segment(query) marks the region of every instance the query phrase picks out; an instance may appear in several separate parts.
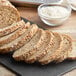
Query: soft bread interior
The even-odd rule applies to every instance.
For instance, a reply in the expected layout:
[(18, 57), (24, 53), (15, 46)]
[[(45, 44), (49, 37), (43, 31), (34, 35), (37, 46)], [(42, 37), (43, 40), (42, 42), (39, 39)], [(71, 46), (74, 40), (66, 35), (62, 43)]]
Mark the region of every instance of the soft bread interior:
[(0, 28), (2, 28), (10, 25), (16, 22), (20, 21), (20, 17), (18, 12), (15, 8), (7, 6), (1, 5), (0, 6)]
[(23, 26), (14, 32), (13, 32), (8, 35), (4, 36), (0, 38), (0, 46), (4, 45), (5, 44), (9, 43), (14, 40), (21, 36), (21, 35), (25, 33), (26, 29), (30, 26), (30, 23), (28, 21), (25, 25), (24, 23)]
[(72, 51), (68, 57), (68, 59), (72, 60), (70, 59), (75, 60), (76, 60), (76, 40), (74, 43), (73, 41), (73, 46), (71, 47), (73, 47)]
[(63, 40), (63, 44), (60, 55), (58, 56), (60, 57), (58, 57), (56, 62), (59, 63), (57, 62), (61, 62), (66, 59), (67, 59), (68, 55), (71, 53), (72, 49), (72, 41), (70, 37), (68, 35), (62, 34)]
[(37, 53), (35, 53), (31, 56), (29, 58), (28, 57), (26, 61), (32, 63), (36, 61), (37, 61), (38, 58), (42, 58), (44, 54), (45, 55), (47, 51), (48, 46), (49, 48), (50, 41), (52, 41), (52, 36), (50, 32), (46, 31), (45, 31), (44, 35), (41, 36), (43, 36), (43, 40), (41, 41), (43, 41), (41, 47), (39, 47), (37, 51), (35, 52)]
[[(21, 57), (21, 56), (27, 56), (25, 55), (27, 52), (29, 53), (30, 50), (32, 53), (34, 50), (33, 50), (36, 46), (37, 45), (37, 47), (39, 47), (39, 45), (38, 42), (41, 37), (42, 34), (42, 30), (41, 29), (38, 29), (37, 33), (35, 35), (27, 44), (24, 45), (24, 46), (17, 50), (16, 52), (14, 52), (14, 54), (13, 54), (13, 58)], [(32, 50), (32, 51), (31, 50)]]
[(59, 33), (54, 33), (54, 37), (55, 35), (53, 42), (52, 47), (48, 53), (43, 57), (39, 60), (40, 63), (44, 65), (45, 64), (47, 64), (54, 60), (52, 56), (52, 52), (53, 54), (60, 46), (61, 39), (60, 35), (57, 34)]

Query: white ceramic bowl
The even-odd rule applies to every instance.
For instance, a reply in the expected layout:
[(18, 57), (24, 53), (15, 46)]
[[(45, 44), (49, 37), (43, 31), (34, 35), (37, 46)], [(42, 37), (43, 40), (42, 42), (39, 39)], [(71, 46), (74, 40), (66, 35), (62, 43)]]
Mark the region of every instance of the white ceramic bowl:
[[(54, 4), (50, 3), (52, 4), (41, 4), (38, 8), (38, 14), (43, 22), (48, 25), (51, 26), (56, 26), (61, 24), (68, 19), (71, 14), (71, 7), (68, 5), (56, 4), (52, 3)], [(40, 10), (42, 9), (40, 8), (47, 7), (48, 6), (58, 6), (66, 8), (68, 10), (68, 14), (63, 17), (63, 16), (58, 18), (56, 17), (48, 17), (42, 14)]]

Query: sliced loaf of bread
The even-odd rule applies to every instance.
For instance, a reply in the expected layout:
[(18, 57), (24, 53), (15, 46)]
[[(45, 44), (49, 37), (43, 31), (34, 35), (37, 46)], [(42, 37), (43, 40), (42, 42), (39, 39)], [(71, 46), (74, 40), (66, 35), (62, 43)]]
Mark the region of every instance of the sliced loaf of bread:
[(62, 62), (63, 60), (67, 59), (70, 54), (71, 54), (72, 50), (72, 40), (68, 35), (62, 34), (63, 41), (63, 45), (61, 51), (58, 55), (57, 60), (56, 58), (56, 63)]
[(41, 29), (38, 29), (38, 30), (34, 37), (26, 44), (21, 48), (16, 51), (15, 52), (13, 55), (13, 57), (14, 59), (19, 61), (20, 60), (25, 60), (26, 62), (26, 59), (36, 52), (38, 49), (39, 48), (41, 48), (39, 47), (43, 45), (43, 41), (45, 36), (45, 32)]
[(37, 25), (34, 24), (32, 25), (27, 29), (26, 29), (25, 33), (16, 39), (11, 42), (0, 47), (0, 53), (7, 53), (11, 51), (14, 51), (18, 49), (28, 42), (35, 34), (36, 33), (38, 29)]
[(17, 9), (7, 0), (0, 0), (0, 28), (2, 28), (10, 25), (16, 22), (20, 21), (20, 15)]
[(13, 24), (9, 26), (4, 28), (0, 28), (0, 37), (7, 35), (15, 31), (26, 24), (25, 23), (22, 19), (21, 21), (14, 23)]
[(25, 33), (26, 29), (30, 27), (30, 23), (28, 21), (25, 25), (24, 23), (23, 26), (14, 32), (11, 33), (11, 34), (4, 36), (0, 38), (0, 46), (4, 45), (5, 44), (9, 43), (14, 40), (20, 36)]
[[(60, 48), (60, 45), (62, 40), (61, 37), (58, 33), (53, 33), (54, 37), (52, 44), (51, 44), (51, 47), (46, 55), (38, 60), (42, 65), (47, 64), (51, 62), (54, 61), (56, 54), (54, 54), (55, 51)], [(54, 54), (54, 55), (53, 55)]]
[(46, 53), (50, 50), (47, 50), (51, 48), (51, 45), (54, 37), (52, 33), (53, 32), (45, 31), (45, 36), (42, 44), (39, 49), (38, 47), (38, 51), (37, 49), (36, 53), (33, 54), (33, 55), (26, 59), (27, 62), (32, 63), (33, 63), (44, 56), (46, 54), (48, 54)]

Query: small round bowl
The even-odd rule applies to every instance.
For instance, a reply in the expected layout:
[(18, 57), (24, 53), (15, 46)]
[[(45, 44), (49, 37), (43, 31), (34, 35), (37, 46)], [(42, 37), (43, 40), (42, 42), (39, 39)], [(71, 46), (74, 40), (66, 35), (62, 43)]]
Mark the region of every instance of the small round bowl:
[(75, 11), (76, 11), (76, 3), (75, 2), (71, 0), (67, 0), (67, 1), (72, 9)]
[[(71, 14), (71, 7), (68, 5), (56, 4), (52, 3), (50, 4), (41, 4), (38, 8), (38, 14), (43, 22), (48, 25), (51, 26), (56, 26), (60, 25), (65, 21), (68, 19)], [(53, 6), (58, 6), (66, 8), (68, 10), (68, 14), (63, 17), (64, 16), (60, 17), (54, 17), (56, 16), (52, 17), (51, 16), (49, 17), (45, 15), (44, 16), (42, 12), (41, 14), (41, 8), (46, 7), (52, 7)], [(64, 12), (65, 12), (65, 11), (64, 10)]]

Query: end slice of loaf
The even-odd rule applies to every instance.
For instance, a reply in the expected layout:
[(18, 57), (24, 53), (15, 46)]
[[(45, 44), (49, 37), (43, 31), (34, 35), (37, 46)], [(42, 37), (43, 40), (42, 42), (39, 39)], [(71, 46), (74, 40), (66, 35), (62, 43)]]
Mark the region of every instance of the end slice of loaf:
[(0, 38), (0, 46), (4, 45), (5, 44), (9, 43), (14, 40), (20, 36), (25, 33), (26, 29), (30, 27), (30, 23), (28, 21), (25, 25), (24, 23), (23, 26), (14, 32), (11, 33), (11, 34), (4, 36)]
[[(54, 35), (54, 37), (53, 41), (51, 45), (51, 47), (46, 55), (40, 59), (38, 61), (43, 65), (47, 64), (53, 61), (54, 61), (56, 54), (54, 52), (58, 49), (60, 48), (61, 40), (62, 42), (61, 36), (57, 33), (52, 34)], [(53, 54), (54, 54), (54, 55), (53, 56)]]
[[(15, 31), (26, 24), (25, 23), (22, 19), (21, 21), (14, 23), (11, 25), (0, 29), (0, 37), (10, 34)], [(26, 27), (27, 29), (27, 26)]]
[(21, 21), (20, 20), (20, 14), (16, 8), (7, 0), (0, 0), (0, 28), (4, 28), (3, 27), (9, 26), (15, 22)]
[(38, 29), (38, 30), (34, 37), (26, 44), (21, 48), (14, 52), (16, 53), (13, 54), (13, 58), (18, 61), (21, 60), (25, 60), (26, 62), (26, 59), (36, 52), (38, 48), (42, 45), (45, 34), (45, 33), (42, 29)]
[(68, 57), (67, 59), (74, 60), (76, 60), (76, 42), (73, 42), (73, 46), (71, 47), (73, 47), (72, 51)]
[(0, 47), (0, 53), (7, 53), (11, 51), (14, 51), (18, 49), (28, 42), (29, 40), (30, 42), (30, 39), (34, 36), (38, 29), (37, 25), (34, 24), (32, 25), (27, 29), (26, 30), (24, 34), (13, 41), (7, 44), (5, 44), (5, 45)]
[(62, 46), (61, 51), (58, 55), (57, 60), (56, 58), (56, 63), (62, 62), (63, 60), (67, 59), (70, 54), (72, 51), (72, 40), (68, 35), (62, 34), (63, 41), (63, 45)]
[(45, 34), (42, 45), (41, 45), (39, 49), (38, 47), (38, 51), (37, 49), (36, 53), (33, 54), (33, 55), (26, 59), (27, 62), (32, 63), (33, 63), (44, 56), (46, 54), (48, 54), (46, 53), (50, 50), (47, 50), (51, 48), (51, 45), (54, 37), (52, 33), (53, 32), (45, 31)]

